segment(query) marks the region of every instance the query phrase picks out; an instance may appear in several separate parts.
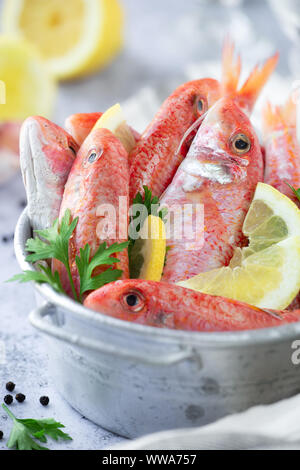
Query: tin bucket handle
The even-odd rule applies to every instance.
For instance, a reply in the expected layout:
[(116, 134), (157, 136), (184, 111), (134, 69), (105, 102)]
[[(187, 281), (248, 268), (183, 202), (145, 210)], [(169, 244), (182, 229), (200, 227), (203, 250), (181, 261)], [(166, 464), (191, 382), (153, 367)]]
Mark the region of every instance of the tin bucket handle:
[(75, 346), (86, 348), (95, 351), (131, 360), (138, 360), (144, 364), (158, 366), (167, 366), (178, 363), (193, 357), (193, 353), (192, 349), (183, 350), (178, 352), (157, 357), (140, 354), (138, 356), (130, 350), (123, 348), (113, 346), (101, 341), (88, 338), (71, 333), (58, 326), (45, 321), (45, 317), (54, 315), (56, 308), (53, 304), (46, 302), (41, 306), (32, 311), (29, 316), (29, 321), (36, 329), (49, 336)]

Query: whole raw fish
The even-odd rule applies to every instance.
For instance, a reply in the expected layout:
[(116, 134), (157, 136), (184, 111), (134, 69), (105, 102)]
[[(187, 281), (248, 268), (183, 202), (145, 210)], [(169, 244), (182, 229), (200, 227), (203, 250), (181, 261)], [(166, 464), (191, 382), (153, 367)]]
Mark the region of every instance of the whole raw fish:
[(263, 161), (260, 145), (249, 119), (235, 102), (230, 99), (223, 98), (209, 110), (192, 144), (187, 156), (180, 166), (172, 182), (161, 199), (162, 206), (167, 206), (170, 214), (176, 207), (182, 208), (186, 205), (203, 205), (204, 211), (204, 226), (200, 226), (196, 219), (197, 215), (195, 209), (188, 221), (195, 236), (202, 232), (204, 236), (204, 246), (196, 245), (194, 249), (186, 246), (192, 242), (187, 237), (183, 226), (179, 235), (175, 219), (170, 217), (170, 234), (166, 244), (171, 248), (168, 253), (163, 276), (163, 280), (167, 282), (177, 282), (191, 277), (197, 274), (227, 265), (230, 261), (235, 247), (243, 245), (245, 240), (242, 231), (243, 222), (252, 200), (257, 183), (263, 180)]
[(258, 97), (277, 65), (279, 57), (278, 53), (275, 54), (265, 61), (265, 62), (261, 67), (256, 65), (243, 85), (239, 88), (240, 77), (241, 73), (241, 60), (239, 54), (235, 60), (235, 50), (234, 43), (227, 39), (224, 44), (223, 52), (222, 71), (222, 97), (232, 98), (247, 115), (250, 116)]
[(149, 186), (155, 196), (160, 196), (170, 183), (178, 167), (188, 151), (190, 140), (185, 141), (178, 152), (179, 146), (185, 133), (194, 122), (208, 110), (220, 97), (220, 85), (218, 81), (211, 79), (203, 79), (186, 83), (178, 88), (167, 98), (154, 118), (142, 135), (136, 146), (129, 155), (130, 167), (130, 200), (131, 202), (138, 192), (143, 193), (143, 185)]
[(73, 137), (57, 125), (42, 117), (30, 117), (24, 121), (21, 129), (20, 138), (20, 162), (28, 203), (28, 212), (33, 229), (44, 229), (50, 226), (58, 216), (66, 181), (78, 150), (78, 146)]
[(237, 301), (209, 295), (197, 292), (181, 287), (162, 282), (135, 280), (124, 280), (111, 283), (91, 293), (85, 300), (84, 305), (100, 313), (120, 319), (145, 325), (161, 328), (167, 328), (183, 330), (208, 332), (217, 331), (235, 331), (266, 328), (278, 326), (300, 320), (300, 310), (293, 312), (275, 312), (261, 309)]
[[(67, 131), (71, 134), (80, 147), (84, 141), (102, 115), (102, 113), (98, 112), (93, 113), (82, 113), (74, 114), (68, 117), (65, 122), (65, 127)], [(131, 130), (136, 142), (140, 139), (140, 134), (132, 128), (130, 127)]]
[[(79, 280), (75, 263), (75, 255), (88, 243), (91, 248), (91, 256), (95, 253), (100, 244), (106, 241), (108, 245), (118, 242), (127, 241), (129, 186), (128, 154), (118, 139), (108, 129), (100, 128), (92, 131), (82, 145), (73, 164), (65, 189), (60, 211), (61, 218), (68, 208), (73, 218), (79, 217), (78, 223), (71, 240), (69, 253), (72, 276), (77, 290), (79, 290)], [(128, 257), (127, 249), (117, 255), (121, 262), (116, 266), (123, 271), (123, 278), (129, 278)], [(60, 263), (55, 261), (52, 267), (58, 270), (61, 275), (66, 292), (70, 293), (70, 288), (65, 269)], [(123, 229), (120, 234), (121, 224)]]
[(265, 174), (264, 179), (266, 183), (271, 185), (281, 192), (289, 197), (299, 204), (299, 201), (286, 183), (287, 182), (296, 189), (300, 188), (300, 146), (297, 139), (296, 118), (296, 104), (291, 96), (284, 106), (273, 106), (268, 102), (263, 110), (263, 136), (265, 151)]

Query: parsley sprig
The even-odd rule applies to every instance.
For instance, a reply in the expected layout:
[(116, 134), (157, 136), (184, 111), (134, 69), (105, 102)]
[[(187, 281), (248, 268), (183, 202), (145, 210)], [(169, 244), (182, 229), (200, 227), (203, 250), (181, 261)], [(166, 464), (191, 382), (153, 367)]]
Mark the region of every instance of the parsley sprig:
[(58, 271), (52, 272), (51, 267), (44, 262), (49, 259), (55, 259), (61, 262), (65, 266), (74, 299), (82, 303), (84, 293), (88, 291), (97, 289), (108, 283), (119, 279), (122, 271), (109, 268), (97, 275), (93, 277), (93, 272), (97, 267), (106, 265), (110, 266), (120, 261), (111, 255), (122, 251), (127, 248), (128, 242), (118, 244), (116, 243), (108, 247), (105, 242), (101, 244), (93, 257), (91, 257), (91, 250), (88, 244), (82, 249), (75, 259), (80, 281), (80, 291), (78, 296), (75, 286), (70, 267), (69, 250), (70, 239), (78, 223), (78, 217), (72, 220), (70, 210), (67, 210), (64, 215), (60, 223), (58, 219), (53, 223), (52, 227), (42, 230), (36, 230), (37, 237), (27, 240), (26, 249), (30, 254), (26, 257), (26, 261), (36, 264), (37, 271), (27, 270), (20, 274), (14, 276), (7, 282), (18, 281), (22, 283), (33, 281), (40, 283), (48, 283), (59, 293), (65, 294)]
[(47, 448), (40, 445), (37, 441), (44, 443), (47, 443), (47, 436), (57, 441), (60, 439), (65, 441), (73, 439), (67, 434), (60, 430), (66, 426), (52, 419), (44, 419), (40, 420), (32, 419), (19, 419), (2, 403), (2, 407), (8, 415), (13, 420), (13, 427), (11, 431), (9, 439), (6, 446), (11, 449), (14, 448), (17, 450), (50, 450)]

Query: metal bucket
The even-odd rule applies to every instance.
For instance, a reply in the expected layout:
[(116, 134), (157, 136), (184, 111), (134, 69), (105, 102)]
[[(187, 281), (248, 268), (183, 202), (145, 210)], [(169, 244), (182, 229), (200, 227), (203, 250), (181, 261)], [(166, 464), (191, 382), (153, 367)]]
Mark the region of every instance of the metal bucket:
[[(47, 337), (51, 371), (56, 387), (67, 401), (84, 416), (105, 428), (122, 436), (133, 437), (160, 430), (200, 426), (232, 413), (244, 410), (254, 405), (271, 403), (291, 396), (300, 392), (300, 375), (298, 367), (292, 364), (292, 342), (300, 337), (300, 322), (275, 328), (245, 332), (204, 333), (152, 328), (123, 321), (88, 310), (71, 299), (56, 293), (47, 285), (35, 284), (39, 307), (30, 314), (30, 322)], [(15, 249), (17, 258), (22, 269), (33, 269), (25, 260), (25, 242), (32, 234), (30, 223), (25, 209), (18, 222), (15, 235)]]

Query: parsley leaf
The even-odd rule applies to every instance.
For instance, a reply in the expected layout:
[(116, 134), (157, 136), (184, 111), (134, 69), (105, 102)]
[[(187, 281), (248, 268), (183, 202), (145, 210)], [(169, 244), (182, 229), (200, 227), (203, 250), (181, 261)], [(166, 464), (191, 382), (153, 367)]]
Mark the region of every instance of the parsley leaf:
[(48, 442), (47, 441), (47, 436), (57, 441), (60, 439), (65, 440), (72, 440), (72, 438), (67, 434), (60, 430), (65, 427), (62, 423), (57, 422), (51, 418), (49, 419), (36, 420), (32, 419), (19, 419), (18, 422), (24, 425), (32, 434), (35, 438), (44, 443)]
[(285, 183), (292, 191), (295, 195), (300, 202), (300, 188), (297, 189), (297, 190), (287, 182), (285, 180)]
[(98, 248), (94, 256), (90, 260), (90, 247), (88, 244), (82, 249), (80, 249), (80, 255), (76, 257), (76, 263), (80, 279), (80, 301), (82, 302), (84, 293), (91, 290), (95, 290), (110, 282), (114, 281), (120, 278), (122, 271), (120, 270), (110, 268), (103, 272), (93, 277), (92, 276), (94, 270), (101, 265), (112, 265), (115, 263), (119, 262), (119, 259), (110, 256), (116, 253), (122, 251), (128, 247), (128, 242), (118, 244), (116, 243), (108, 247), (106, 246), (106, 242), (103, 242)]
[[(40, 236), (27, 240), (26, 247), (27, 251), (32, 253), (26, 257), (26, 261), (34, 263), (35, 261), (45, 260), (49, 258), (53, 258), (61, 262), (65, 266), (68, 276), (74, 298), (78, 301), (78, 298), (72, 277), (69, 262), (69, 242), (78, 222), (78, 217), (71, 221), (71, 211), (67, 209), (59, 225), (59, 219), (56, 219), (51, 227), (47, 229), (34, 231)], [(48, 282), (50, 280), (48, 275)]]
[(60, 280), (59, 273), (55, 270), (54, 274), (49, 266), (43, 266), (41, 263), (36, 266), (41, 270), (35, 271), (31, 271), (27, 270), (22, 273), (18, 274), (14, 276), (6, 282), (13, 282), (17, 281), (21, 283), (24, 283), (32, 281), (39, 283), (47, 283), (51, 285), (57, 292), (65, 294), (65, 292), (63, 288)]
[(61, 428), (64, 428), (64, 425), (52, 419), (44, 419), (40, 420), (30, 419), (17, 419), (11, 411), (3, 404), (1, 405), (13, 422), (13, 426), (7, 445), (8, 448), (14, 448), (18, 450), (49, 450), (49, 449), (40, 445), (35, 439), (45, 443), (47, 442), (47, 436), (57, 441), (60, 439), (65, 440), (73, 440), (70, 436), (62, 431)]

